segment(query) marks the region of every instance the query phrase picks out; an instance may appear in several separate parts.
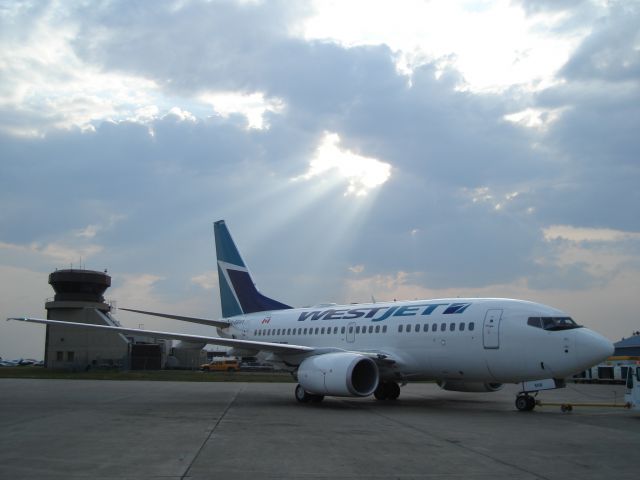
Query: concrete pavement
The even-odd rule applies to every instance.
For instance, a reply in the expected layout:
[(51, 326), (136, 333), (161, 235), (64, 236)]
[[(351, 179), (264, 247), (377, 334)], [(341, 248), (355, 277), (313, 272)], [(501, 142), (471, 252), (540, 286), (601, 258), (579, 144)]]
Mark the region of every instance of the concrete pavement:
[[(219, 478), (240, 479), (394, 478), (561, 479), (637, 479), (639, 474), (637, 456), (640, 446), (640, 417), (624, 409), (577, 408), (571, 413), (561, 413), (558, 407), (544, 407), (528, 413), (514, 410), (515, 385), (498, 392), (485, 394), (445, 392), (433, 384), (412, 384), (404, 387), (399, 401), (386, 403), (368, 399), (325, 399), (324, 403), (300, 405), (293, 399), (293, 384), (45, 380), (0, 379), (0, 478), (191, 479)], [(623, 386), (571, 385), (566, 389), (541, 393), (539, 397), (546, 401), (622, 402)]]

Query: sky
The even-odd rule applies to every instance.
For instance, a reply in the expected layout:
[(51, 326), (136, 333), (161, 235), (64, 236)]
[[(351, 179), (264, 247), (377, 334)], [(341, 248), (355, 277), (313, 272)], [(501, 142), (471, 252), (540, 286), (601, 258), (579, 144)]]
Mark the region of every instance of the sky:
[[(0, 1), (0, 316), (45, 316), (44, 301), (53, 295), (47, 275), (58, 268), (108, 269), (113, 284), (105, 296), (120, 306), (215, 318), (220, 314), (212, 222), (224, 218), (260, 289), (265, 294), (291, 305), (453, 297), (510, 297), (550, 304), (615, 341), (640, 328), (637, 306), (640, 291), (640, 1), (323, 1), (180, 0), (170, 1)], [(0, 357), (43, 358), (44, 327), (1, 320)], [(207, 327), (115, 311), (114, 315), (126, 326), (211, 334)]]

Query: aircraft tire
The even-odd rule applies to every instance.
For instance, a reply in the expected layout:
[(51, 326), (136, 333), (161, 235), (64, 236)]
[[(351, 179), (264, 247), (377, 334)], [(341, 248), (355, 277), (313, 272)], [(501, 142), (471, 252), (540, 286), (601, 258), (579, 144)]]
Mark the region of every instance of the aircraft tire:
[(400, 393), (400, 388), (398, 384), (392, 381), (390, 382), (380, 382), (380, 383), (374, 392), (374, 397), (378, 400), (395, 400), (399, 397)]
[(312, 399), (313, 395), (312, 395), (305, 391), (303, 387), (302, 386), (298, 384), (295, 389), (295, 397), (298, 402), (303, 403), (308, 403), (313, 400)]
[(387, 399), (386, 393), (385, 384), (384, 382), (380, 382), (378, 386), (374, 392), (374, 397), (378, 400), (382, 401)]
[(387, 382), (386, 386), (385, 387), (387, 399), (392, 400), (397, 400), (400, 395), (400, 387), (397, 383), (393, 382)]
[(520, 411), (532, 411), (535, 407), (535, 399), (528, 395), (518, 395), (515, 401), (516, 408)]

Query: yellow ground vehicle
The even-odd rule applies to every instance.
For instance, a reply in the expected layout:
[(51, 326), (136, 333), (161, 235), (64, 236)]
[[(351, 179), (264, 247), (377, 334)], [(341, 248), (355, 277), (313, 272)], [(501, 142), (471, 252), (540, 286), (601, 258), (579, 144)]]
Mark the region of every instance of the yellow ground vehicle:
[(200, 366), (200, 369), (204, 371), (228, 371), (233, 372), (239, 370), (240, 365), (237, 359), (222, 358), (218, 359), (213, 359), (210, 363), (204, 364)]

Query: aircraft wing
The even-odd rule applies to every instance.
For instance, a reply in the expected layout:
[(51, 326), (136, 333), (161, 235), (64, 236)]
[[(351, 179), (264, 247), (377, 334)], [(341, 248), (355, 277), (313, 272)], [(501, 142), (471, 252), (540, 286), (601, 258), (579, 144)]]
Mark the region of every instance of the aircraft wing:
[(119, 327), (44, 319), (26, 317), (22, 318), (12, 317), (6, 320), (12, 320), (61, 326), (66, 327), (90, 329), (108, 331), (132, 335), (149, 336), (159, 338), (181, 340), (189, 342), (203, 342), (207, 344), (211, 344), (232, 347), (240, 349), (258, 350), (275, 353), (280, 355), (303, 354), (311, 352), (315, 350), (313, 347), (285, 344), (215, 337), (177, 333)]
[(132, 312), (148, 315), (178, 320), (188, 322), (201, 324), (222, 328), (230, 327), (230, 323), (222, 320), (217, 320), (195, 317), (189, 317), (163, 313), (140, 310), (120, 307), (118, 307), (118, 310), (122, 310)]

